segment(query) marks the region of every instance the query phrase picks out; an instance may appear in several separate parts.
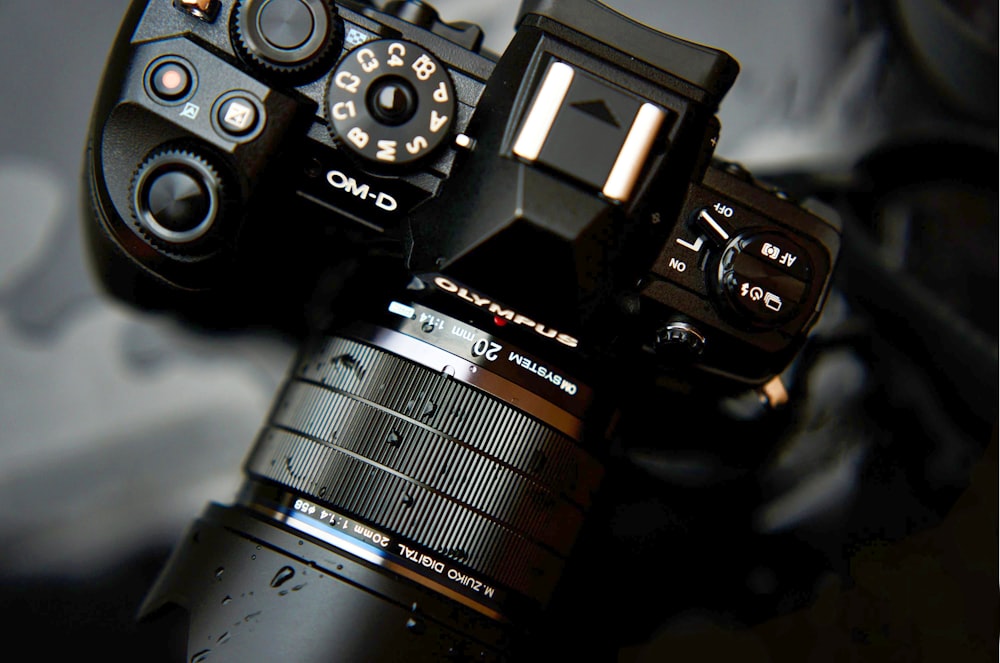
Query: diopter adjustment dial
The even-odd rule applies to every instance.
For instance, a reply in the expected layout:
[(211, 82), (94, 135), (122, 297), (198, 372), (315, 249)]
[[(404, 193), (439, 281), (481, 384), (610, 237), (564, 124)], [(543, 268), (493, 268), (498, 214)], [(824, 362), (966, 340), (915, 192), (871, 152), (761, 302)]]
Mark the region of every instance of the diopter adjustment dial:
[(170, 253), (188, 254), (205, 252), (211, 245), (222, 219), (225, 199), (223, 180), (218, 171), (204, 158), (188, 151), (176, 149), (163, 149), (153, 152), (141, 165), (134, 176), (132, 188), (133, 225), (138, 234), (151, 244)]
[(232, 12), (230, 26), (232, 41), (246, 62), (266, 74), (283, 75), (296, 80), (310, 80), (320, 75), (324, 70), (320, 65), (329, 63), (342, 42), (342, 26), (338, 15), (331, 9), (329, 0), (240, 0)]
[(454, 86), (444, 65), (419, 45), (403, 40), (384, 39), (365, 43), (346, 54), (330, 77), (326, 107), (331, 134), (349, 150), (369, 163), (392, 167), (410, 165), (432, 154), (449, 137), (456, 110)]

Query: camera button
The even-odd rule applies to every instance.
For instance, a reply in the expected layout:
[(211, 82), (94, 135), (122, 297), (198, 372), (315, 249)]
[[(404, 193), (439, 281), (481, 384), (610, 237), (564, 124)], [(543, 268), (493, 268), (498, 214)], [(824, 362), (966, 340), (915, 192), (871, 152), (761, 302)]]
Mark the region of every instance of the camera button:
[(339, 48), (342, 28), (335, 10), (324, 0), (240, 0), (234, 8), (231, 28), (233, 43), (247, 62), (269, 75), (288, 75), (301, 80), (311, 79), (324, 69), (320, 65), (330, 60)]
[(183, 62), (178, 59), (171, 58), (153, 66), (147, 80), (148, 92), (159, 101), (170, 104), (178, 102), (187, 97), (194, 87), (194, 76), (190, 68)]
[(226, 138), (233, 139), (249, 140), (258, 134), (264, 123), (265, 115), (261, 104), (247, 93), (235, 91), (224, 95), (216, 102), (213, 119), (217, 130)]
[(260, 12), (256, 26), (259, 30), (261, 37), (267, 41), (272, 47), (283, 50), (293, 50), (299, 48), (309, 40), (316, 27), (315, 21), (309, 8), (296, 0), (273, 0), (264, 4)]

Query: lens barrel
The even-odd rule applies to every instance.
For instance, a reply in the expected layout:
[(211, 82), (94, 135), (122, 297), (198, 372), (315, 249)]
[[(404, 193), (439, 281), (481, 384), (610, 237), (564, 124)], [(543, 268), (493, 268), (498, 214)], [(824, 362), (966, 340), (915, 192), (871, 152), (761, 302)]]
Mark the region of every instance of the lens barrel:
[[(225, 637), (227, 656), (257, 654), (288, 637), (289, 614), (298, 614), (307, 630), (323, 629), (322, 642), (289, 640), (297, 660), (504, 660), (504, 652), (550, 600), (603, 474), (601, 463), (583, 446), (584, 421), (531, 389), (540, 372), (523, 368), (531, 355), (465, 323), (434, 314), (435, 325), (421, 324), (414, 318), (393, 326), (356, 324), (340, 334), (316, 339), (302, 350), (245, 464), (247, 480), (234, 506), (211, 505), (181, 545), (142, 608), (148, 614), (172, 602), (191, 611), (189, 642)], [(395, 644), (350, 642), (375, 623), (390, 633), (402, 622), (406, 627)], [(249, 629), (228, 628), (225, 612), (258, 614), (256, 633), (268, 633), (264, 642)], [(316, 610), (333, 615), (379, 613), (377, 618), (317, 621)], [(518, 361), (516, 370), (491, 370), (479, 348), (502, 348), (488, 358), (502, 367)], [(354, 654), (364, 658), (342, 657), (345, 646)], [(227, 610), (239, 595), (240, 610)], [(575, 392), (589, 389), (569, 381)]]

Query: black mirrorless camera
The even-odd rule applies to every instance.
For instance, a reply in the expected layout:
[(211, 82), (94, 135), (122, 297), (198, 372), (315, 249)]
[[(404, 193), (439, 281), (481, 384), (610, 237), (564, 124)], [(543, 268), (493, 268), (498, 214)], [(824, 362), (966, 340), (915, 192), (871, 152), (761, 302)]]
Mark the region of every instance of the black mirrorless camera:
[(763, 387), (790, 364), (822, 309), (839, 247), (839, 228), (732, 164), (712, 160), (720, 128), (716, 109), (738, 73), (737, 63), (724, 52), (659, 33), (591, 0), (524, 0), (513, 40), (501, 57), (484, 51), (482, 29), (470, 23), (444, 23), (433, 8), (417, 0), (393, 0), (381, 6), (349, 0), (135, 0), (105, 72), (86, 155), (87, 229), (94, 266), (111, 293), (142, 308), (165, 310), (211, 326), (264, 325), (301, 334), (307, 340), (245, 464), (246, 483), (232, 506), (211, 505), (187, 532), (141, 609), (146, 616), (175, 605), (189, 612), (187, 661), (356, 661), (527, 660), (540, 615), (553, 594), (600, 485), (620, 405), (655, 382), (707, 399)]

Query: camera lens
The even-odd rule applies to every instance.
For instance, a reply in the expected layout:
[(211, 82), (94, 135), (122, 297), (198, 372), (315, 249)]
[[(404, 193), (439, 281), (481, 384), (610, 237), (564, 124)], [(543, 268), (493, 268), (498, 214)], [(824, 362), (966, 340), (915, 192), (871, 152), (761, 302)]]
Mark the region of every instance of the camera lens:
[[(397, 544), (395, 548), (382, 550), (389, 560), (406, 568), (406, 554), (395, 560), (402, 546), (433, 558), (432, 570), (416, 580), (460, 592), (464, 585), (449, 586), (449, 576), (474, 576), (473, 584), (500, 585), (544, 604), (581, 524), (589, 495), (580, 488), (579, 466), (594, 464), (567, 435), (465, 382), (377, 347), (335, 336), (311, 351), (295, 376), (290, 379), (245, 468), (251, 477), (283, 485), (299, 496), (327, 506), (336, 527), (336, 515), (351, 514)], [(499, 609), (488, 593), (470, 596), (471, 601)], [(442, 575), (438, 562), (449, 567)]]
[[(150, 611), (179, 595), (197, 595), (201, 606), (229, 605), (239, 595), (240, 612), (270, 614), (266, 645), (249, 637), (228, 643), (226, 651), (260, 654), (259, 647), (290, 647), (282, 620), (296, 615), (298, 626), (318, 620), (314, 610), (369, 616), (323, 622), (324, 641), (294, 642), (297, 660), (326, 660), (338, 647), (366, 645), (342, 660), (504, 660), (504, 652), (550, 601), (603, 474), (602, 464), (584, 447), (582, 410), (566, 406), (559, 395), (590, 401), (589, 388), (542, 364), (540, 358), (472, 326), (428, 309), (398, 305), (412, 313), (393, 324), (387, 314), (380, 324), (356, 323), (339, 334), (318, 339), (302, 350), (245, 465), (247, 480), (234, 507), (212, 506), (195, 527), (191, 543), (182, 548), (143, 610)], [(227, 624), (219, 609), (193, 609), (190, 638), (215, 637)], [(361, 624), (386, 630), (394, 624), (420, 639), (363, 638), (350, 631)], [(280, 587), (301, 589), (294, 599), (300, 607), (276, 603)], [(214, 568), (226, 569), (206, 587), (191, 579), (211, 576)], [(454, 651), (474, 652), (474, 659), (451, 656)], [(286, 584), (278, 576), (297, 579)]]
[(369, 90), (367, 102), (370, 114), (380, 123), (391, 126), (398, 126), (406, 123), (414, 116), (417, 110), (417, 95), (412, 86), (403, 78), (392, 76), (381, 79), (373, 84)]

